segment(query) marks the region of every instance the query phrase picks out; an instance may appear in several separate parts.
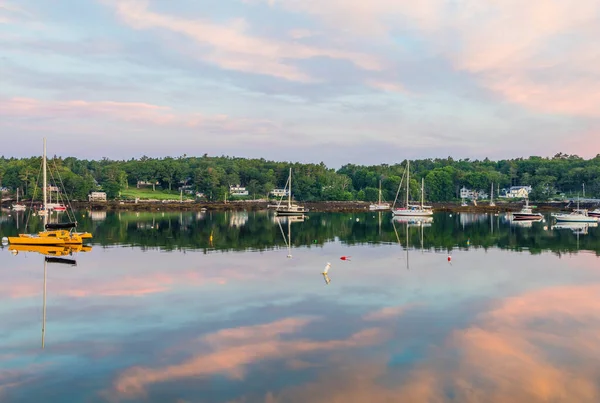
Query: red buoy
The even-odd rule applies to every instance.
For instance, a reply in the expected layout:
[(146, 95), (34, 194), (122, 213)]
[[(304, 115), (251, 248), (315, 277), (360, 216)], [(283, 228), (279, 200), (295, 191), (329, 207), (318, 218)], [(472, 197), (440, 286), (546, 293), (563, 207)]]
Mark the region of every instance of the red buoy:
[(448, 262), (451, 262), (452, 258), (450, 255), (447, 257)]
[(347, 260), (349, 261), (351, 256), (343, 256), (339, 258), (342, 260)]

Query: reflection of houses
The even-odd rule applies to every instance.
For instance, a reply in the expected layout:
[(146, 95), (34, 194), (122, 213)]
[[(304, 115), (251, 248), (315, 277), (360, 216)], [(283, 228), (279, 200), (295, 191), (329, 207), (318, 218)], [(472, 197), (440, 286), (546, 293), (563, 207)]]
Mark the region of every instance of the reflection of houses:
[(486, 221), (489, 217), (485, 214), (467, 213), (460, 213), (459, 216), (459, 220), (461, 225), (465, 226), (466, 225), (473, 224), (478, 222), (482, 222)]
[(91, 211), (89, 215), (92, 221), (102, 221), (106, 219), (107, 213), (106, 211)]
[(90, 202), (106, 202), (107, 200), (107, 196), (105, 192), (91, 192), (89, 196), (88, 197)]
[(249, 193), (246, 189), (246, 188), (239, 185), (234, 185), (236, 186), (230, 186), (230, 195), (234, 197), (247, 196), (249, 195)]
[(285, 189), (277, 188), (271, 191), (270, 194), (275, 197), (285, 197), (289, 195), (289, 190)]
[(533, 190), (531, 186), (513, 186), (507, 189), (502, 189), (501, 192), (500, 197), (511, 198), (528, 198), (529, 193)]
[(231, 212), (231, 214), (229, 218), (229, 222), (230, 226), (240, 227), (244, 225), (245, 225), (248, 220), (248, 213), (246, 212)]

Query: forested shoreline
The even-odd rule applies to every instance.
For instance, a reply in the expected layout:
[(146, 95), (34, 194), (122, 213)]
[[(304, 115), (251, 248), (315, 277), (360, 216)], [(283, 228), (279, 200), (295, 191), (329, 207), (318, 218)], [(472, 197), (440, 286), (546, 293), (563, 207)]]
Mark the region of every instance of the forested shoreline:
[[(178, 193), (181, 187), (194, 196), (200, 192), (207, 201), (224, 200), (232, 185), (246, 186), (250, 199), (267, 197), (272, 189), (285, 187), (290, 166), (293, 172), (293, 197), (300, 201), (375, 201), (378, 197), (378, 187), (381, 180), (383, 199), (393, 202), (406, 166), (406, 160), (391, 165), (385, 164), (368, 166), (348, 164), (337, 170), (323, 164), (282, 162), (222, 156), (184, 157), (148, 158), (124, 160), (82, 160), (72, 157), (54, 157), (48, 159), (49, 183), (63, 187), (71, 200), (86, 200), (90, 192), (98, 190), (105, 191), (109, 199), (123, 198), (128, 189), (146, 186), (155, 191)], [(550, 200), (562, 194), (569, 196), (582, 195), (585, 187), (585, 197), (600, 197), (600, 154), (591, 159), (560, 153), (552, 157), (532, 157), (493, 161), (445, 158), (411, 160), (411, 195), (413, 199), (419, 199), (421, 178), (424, 178), (426, 199), (433, 202), (453, 201), (459, 199), (459, 189), (463, 187), (476, 190), (489, 190), (492, 183), (499, 188), (522, 185), (532, 186), (531, 199), (541, 201)], [(41, 157), (23, 158), (0, 158), (0, 186), (14, 193), (18, 187), (22, 196), (27, 199), (41, 197)]]

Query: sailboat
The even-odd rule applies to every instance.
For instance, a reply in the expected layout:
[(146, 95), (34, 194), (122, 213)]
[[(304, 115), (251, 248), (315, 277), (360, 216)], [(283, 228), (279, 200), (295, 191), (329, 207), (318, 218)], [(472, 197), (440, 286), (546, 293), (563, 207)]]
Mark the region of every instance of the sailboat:
[(20, 204), (19, 201), (19, 188), (17, 188), (16, 199), (16, 204), (14, 204), (12, 205), (12, 209), (15, 211), (24, 211), (26, 210), (26, 206), (24, 204)]
[(407, 160), (407, 167), (406, 171), (407, 175), (406, 194), (406, 207), (392, 210), (395, 216), (429, 216), (433, 215), (433, 210), (432, 212), (431, 206), (424, 206), (424, 178), (422, 179), (421, 192), (421, 205), (412, 205), (409, 203), (410, 183), (410, 169), (409, 160)]
[(8, 240), (11, 245), (57, 245), (82, 244), (84, 239), (88, 239), (92, 238), (92, 234), (87, 232), (82, 233), (73, 231), (77, 227), (77, 222), (55, 223), (48, 223), (48, 201), (47, 167), (46, 144), (46, 140), (44, 137), (43, 144), (42, 169), (43, 171), (43, 209), (39, 214), (43, 216), (44, 230), (36, 234), (20, 234), (16, 237), (8, 237)]
[(382, 198), (381, 179), (379, 182), (379, 192), (378, 203), (376, 204), (372, 204), (368, 207), (371, 211), (384, 210), (390, 210), (391, 208), (390, 204), (388, 203), (384, 203), (382, 202)]
[(292, 203), (292, 170), (290, 167), (288, 180), (285, 187), (288, 189), (288, 200), (287, 204), (282, 204), (281, 198), (275, 210), (277, 215), (288, 215), (286, 216), (303, 215), (309, 211), (304, 206), (300, 206), (296, 204)]
[(593, 217), (600, 218), (600, 208), (596, 208), (595, 210), (589, 211), (588, 212), (588, 216)]

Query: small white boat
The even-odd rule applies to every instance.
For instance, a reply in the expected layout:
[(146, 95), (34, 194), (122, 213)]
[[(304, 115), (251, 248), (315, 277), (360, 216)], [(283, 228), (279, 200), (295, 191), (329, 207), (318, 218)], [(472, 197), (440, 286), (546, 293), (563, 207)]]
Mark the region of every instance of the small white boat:
[(19, 188), (17, 188), (16, 200), (16, 204), (12, 205), (12, 210), (17, 211), (24, 211), (26, 210), (26, 206), (24, 204), (20, 204), (19, 201)]
[(298, 205), (292, 202), (292, 170), (290, 167), (288, 181), (286, 185), (287, 188), (289, 184), (288, 199), (288, 204), (282, 204), (280, 200), (275, 210), (277, 216), (292, 216), (303, 215), (308, 212), (308, 209), (303, 206)]
[(421, 205), (411, 205), (409, 202), (409, 189), (410, 179), (409, 162), (407, 159), (407, 168), (406, 172), (407, 174), (406, 197), (406, 206), (402, 208), (392, 209), (394, 216), (407, 216), (411, 217), (428, 216), (433, 216), (432, 206), (424, 206), (424, 179), (422, 179), (421, 194)]
[(588, 214), (591, 218), (592, 217), (600, 218), (600, 208), (596, 208), (595, 210), (589, 211), (588, 210)]
[(369, 210), (374, 211), (382, 211), (390, 210), (391, 208), (391, 204), (382, 202), (382, 200), (381, 179), (379, 182), (379, 194), (378, 203), (376, 204), (372, 204), (369, 206)]
[(588, 215), (588, 211), (584, 209), (576, 209), (569, 213), (553, 214), (553, 216), (557, 222), (567, 222), (588, 223), (599, 223), (600, 218), (591, 216)]

